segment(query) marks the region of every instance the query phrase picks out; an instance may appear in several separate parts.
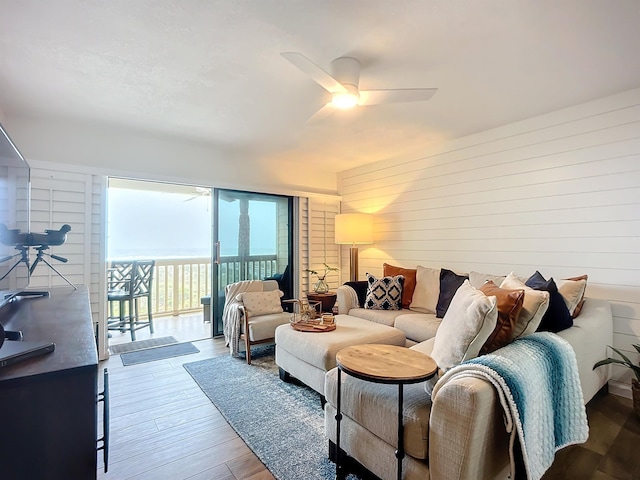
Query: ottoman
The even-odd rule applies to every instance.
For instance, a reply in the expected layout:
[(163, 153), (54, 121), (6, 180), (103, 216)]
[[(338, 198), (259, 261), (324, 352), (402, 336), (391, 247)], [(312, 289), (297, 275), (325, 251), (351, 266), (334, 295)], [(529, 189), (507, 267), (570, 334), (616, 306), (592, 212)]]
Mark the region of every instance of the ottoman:
[(354, 345), (370, 343), (405, 346), (406, 342), (405, 334), (400, 330), (393, 327), (346, 315), (336, 315), (336, 329), (329, 332), (302, 332), (295, 330), (289, 325), (280, 325), (275, 332), (276, 353), (275, 360), (280, 369), (283, 380), (290, 375), (312, 388), (324, 396), (324, 389), (325, 373), (336, 366), (336, 353), (343, 348)]

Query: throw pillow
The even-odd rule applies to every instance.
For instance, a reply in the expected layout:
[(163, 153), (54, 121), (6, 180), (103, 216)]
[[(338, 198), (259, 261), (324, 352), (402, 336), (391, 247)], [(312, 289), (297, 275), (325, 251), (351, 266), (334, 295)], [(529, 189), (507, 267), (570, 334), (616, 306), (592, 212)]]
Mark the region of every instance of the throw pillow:
[(363, 280), (364, 281), (352, 281), (346, 282), (343, 284), (349, 286), (354, 289), (358, 298), (358, 307), (364, 307), (366, 299), (368, 284), (368, 282)]
[(413, 294), (411, 303), (409, 308), (420, 313), (436, 314), (436, 307), (440, 290), (440, 269), (429, 268), (418, 265), (416, 269), (416, 286)]
[(253, 292), (248, 292), (237, 294), (236, 299), (241, 302), (242, 302), (250, 317), (278, 313), (282, 313), (283, 310), (280, 299), (284, 294), (279, 290), (271, 290), (273, 291)]
[(389, 276), (391, 277), (400, 275), (404, 276), (405, 281), (404, 282), (402, 297), (402, 308), (408, 309), (410, 306), (416, 285), (416, 281), (417, 269), (408, 269), (391, 265), (384, 263), (383, 266), (383, 274), (385, 277)]
[(404, 282), (404, 277), (400, 275), (392, 277), (384, 277), (379, 279), (368, 273), (366, 274), (368, 284), (367, 295), (365, 303), (365, 309), (382, 310), (400, 310), (401, 306), (402, 294)]
[(558, 290), (564, 299), (572, 318), (576, 318), (579, 314), (584, 303), (584, 298), (588, 277), (588, 275), (582, 275), (582, 276), (567, 278), (569, 279), (558, 280), (557, 284)]
[(479, 289), (488, 281), (492, 281), (496, 286), (500, 285), (505, 278), (505, 276), (498, 276), (490, 274), (476, 272), (471, 270), (469, 273), (469, 279), (470, 283), (474, 288)]
[(469, 278), (467, 275), (459, 275), (450, 270), (442, 268), (440, 272), (440, 289), (436, 309), (436, 318), (444, 318), (447, 310), (457, 290), (463, 283), (463, 282)]
[(523, 336), (528, 335), (536, 331), (549, 304), (549, 293), (545, 291), (538, 291), (526, 286), (512, 271), (505, 279), (500, 286), (500, 288), (507, 289), (522, 289), (525, 293), (523, 307), (517, 318), (513, 334), (513, 339)]
[(481, 348), (495, 329), (498, 315), (497, 301), (495, 296), (488, 297), (480, 291), (472, 287), (467, 279), (456, 291), (443, 320), (436, 334), (431, 355), (441, 369), (445, 371), (457, 365), (466, 360), (477, 357)]
[(511, 342), (517, 318), (523, 308), (524, 296), (524, 290), (509, 290), (500, 288), (493, 281), (487, 281), (479, 290), (488, 296), (495, 296), (497, 300), (498, 316), (496, 327), (482, 347), (480, 353), (485, 354), (496, 350), (506, 345)]
[(537, 331), (548, 331), (556, 333), (566, 329), (573, 325), (573, 320), (563, 297), (559, 292), (553, 277), (547, 280), (537, 271), (524, 283), (528, 286), (537, 290), (546, 291), (550, 294), (549, 306), (542, 319)]

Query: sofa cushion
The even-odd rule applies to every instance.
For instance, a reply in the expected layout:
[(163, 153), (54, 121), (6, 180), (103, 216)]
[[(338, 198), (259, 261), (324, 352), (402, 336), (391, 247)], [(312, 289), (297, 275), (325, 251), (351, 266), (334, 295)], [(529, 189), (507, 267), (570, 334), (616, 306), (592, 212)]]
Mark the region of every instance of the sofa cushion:
[(436, 316), (439, 318), (443, 318), (457, 290), (466, 279), (470, 278), (466, 275), (459, 275), (452, 271), (447, 269), (441, 269), (440, 274), (440, 289), (436, 309)]
[(399, 316), (411, 312), (407, 310), (376, 310), (361, 308), (354, 308), (348, 311), (348, 315), (354, 317), (389, 326), (394, 326), (396, 318)]
[(564, 299), (560, 293), (553, 278), (547, 280), (537, 271), (524, 283), (528, 286), (537, 290), (545, 291), (549, 292), (550, 297), (549, 302), (549, 306), (543, 316), (540, 324), (536, 331), (550, 331), (556, 333), (565, 329), (570, 328), (574, 323)]
[(395, 276), (400, 275), (404, 276), (404, 281), (402, 297), (402, 308), (409, 308), (411, 303), (416, 285), (416, 281), (417, 269), (409, 269), (395, 266), (384, 263), (383, 266), (383, 276)]
[[(390, 445), (397, 446), (398, 428), (398, 386), (363, 381), (343, 373), (341, 377), (341, 413), (354, 420)], [(429, 421), (431, 406), (430, 402), (426, 400), (423, 385), (419, 384), (404, 385), (403, 417), (404, 427), (404, 442), (406, 454), (419, 459), (426, 459), (428, 455)], [(325, 396), (329, 404), (335, 406), (337, 402), (337, 368), (326, 373), (325, 382)]]
[(509, 290), (500, 288), (492, 281), (487, 281), (479, 290), (488, 296), (495, 296), (497, 300), (498, 316), (496, 327), (483, 346), (480, 353), (484, 354), (492, 352), (511, 342), (518, 315), (523, 307), (524, 295), (524, 290)]
[(422, 342), (434, 337), (442, 320), (437, 318), (434, 314), (411, 313), (409, 314), (403, 314), (396, 317), (394, 325), (397, 328), (403, 331), (408, 339), (415, 342)]
[(506, 278), (499, 287), (506, 289), (523, 289), (525, 292), (523, 307), (517, 318), (513, 334), (513, 339), (533, 333), (536, 331), (549, 304), (549, 293), (544, 291), (538, 291), (527, 286), (512, 272)]
[(486, 282), (491, 281), (498, 287), (506, 277), (504, 276), (499, 276), (491, 274), (475, 272), (470, 270), (469, 275), (470, 284), (475, 288), (480, 289)]
[(442, 370), (446, 371), (466, 360), (477, 357), (481, 348), (496, 327), (498, 313), (496, 296), (488, 297), (483, 293), (470, 285), (469, 281), (465, 280), (463, 284), (458, 288), (444, 317), (435, 337), (433, 349), (431, 356)]
[(236, 300), (242, 302), (250, 317), (264, 315), (279, 313), (283, 313), (283, 310), (280, 299), (283, 294), (280, 290), (270, 290), (272, 291), (252, 292), (247, 292), (241, 293), (236, 296)]
[(440, 269), (429, 268), (418, 265), (416, 269), (416, 287), (414, 291), (411, 303), (409, 308), (414, 311), (421, 313), (435, 314), (440, 288)]
[(365, 309), (382, 310), (401, 310), (402, 293), (405, 278), (401, 275), (391, 277), (387, 276), (379, 279), (373, 275), (366, 273), (368, 285), (365, 303)]
[(570, 314), (574, 319), (580, 314), (584, 301), (584, 297), (588, 278), (588, 274), (576, 277), (572, 277), (567, 279), (558, 280), (557, 283), (558, 290), (564, 299)]

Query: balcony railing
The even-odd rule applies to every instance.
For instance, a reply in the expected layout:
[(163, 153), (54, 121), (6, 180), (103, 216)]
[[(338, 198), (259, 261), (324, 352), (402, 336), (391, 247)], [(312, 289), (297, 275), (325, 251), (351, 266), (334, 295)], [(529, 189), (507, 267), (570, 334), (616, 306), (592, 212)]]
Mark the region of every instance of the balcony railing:
[[(177, 315), (202, 311), (201, 298), (205, 296), (211, 295), (211, 258), (199, 258), (161, 259), (156, 260), (152, 288), (152, 315)], [(271, 276), (277, 273), (276, 255), (247, 256), (244, 260), (239, 257), (221, 257), (219, 268), (218, 283), (222, 289), (226, 285), (242, 280), (256, 280)], [(147, 302), (139, 302), (140, 313), (146, 314)]]

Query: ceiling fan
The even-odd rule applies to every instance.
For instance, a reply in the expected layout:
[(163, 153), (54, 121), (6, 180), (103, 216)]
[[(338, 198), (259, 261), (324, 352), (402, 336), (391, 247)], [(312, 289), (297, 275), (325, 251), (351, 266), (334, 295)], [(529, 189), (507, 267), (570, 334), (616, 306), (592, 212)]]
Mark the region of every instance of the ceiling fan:
[(307, 122), (317, 121), (326, 117), (336, 109), (346, 109), (358, 106), (365, 106), (392, 103), (422, 101), (429, 100), (436, 92), (437, 88), (390, 89), (382, 90), (359, 90), (359, 81), (361, 65), (357, 59), (350, 57), (340, 57), (331, 62), (331, 74), (326, 72), (301, 53), (295, 52), (285, 52), (281, 55), (331, 94), (331, 101), (324, 106), (310, 118)]

